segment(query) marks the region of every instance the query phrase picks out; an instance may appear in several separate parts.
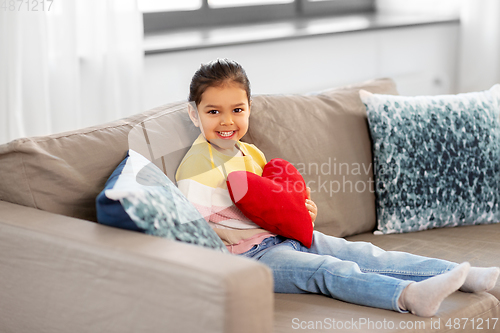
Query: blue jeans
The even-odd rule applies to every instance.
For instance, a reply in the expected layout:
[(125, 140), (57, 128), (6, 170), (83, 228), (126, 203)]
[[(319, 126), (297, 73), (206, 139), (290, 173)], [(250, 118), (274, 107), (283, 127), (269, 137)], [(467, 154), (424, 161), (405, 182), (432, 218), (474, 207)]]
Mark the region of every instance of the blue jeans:
[(318, 293), (337, 299), (352, 303), (403, 312), (398, 305), (398, 300), (404, 288), (413, 281), (420, 281), (453, 269), (457, 264), (448, 261), (414, 255), (408, 253), (395, 251), (385, 251), (368, 242), (349, 242), (344, 239), (326, 235), (314, 230), (312, 245), (309, 249), (296, 240), (275, 236), (264, 239), (261, 243), (241, 255), (258, 260), (270, 267), (273, 273), (275, 293)]

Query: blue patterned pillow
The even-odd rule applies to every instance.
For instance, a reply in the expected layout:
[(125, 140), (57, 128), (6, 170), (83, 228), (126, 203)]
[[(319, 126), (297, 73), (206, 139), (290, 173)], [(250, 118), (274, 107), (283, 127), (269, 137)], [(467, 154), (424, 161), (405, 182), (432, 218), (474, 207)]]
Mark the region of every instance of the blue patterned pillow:
[(97, 216), (98, 222), (110, 226), (139, 231), (144, 233), (204, 246), (228, 252), (221, 240), (195, 208), (161, 170), (143, 156), (130, 149), (127, 156), (115, 170), (108, 180), (103, 191), (98, 196), (96, 200)]
[(378, 233), (401, 233), (440, 227), (489, 223), (499, 223), (500, 217), (500, 83), (487, 91), (454, 95), (408, 97), (372, 94), (363, 90), (359, 94), (366, 107), (373, 148)]

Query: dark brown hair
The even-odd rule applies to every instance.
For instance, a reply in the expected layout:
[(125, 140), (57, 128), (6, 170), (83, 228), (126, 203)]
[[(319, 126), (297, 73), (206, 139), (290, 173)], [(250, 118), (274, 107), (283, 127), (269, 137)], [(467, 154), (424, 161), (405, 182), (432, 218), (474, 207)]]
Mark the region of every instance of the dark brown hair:
[(190, 91), (188, 99), (191, 102), (195, 102), (197, 107), (201, 101), (201, 96), (208, 87), (220, 86), (226, 83), (233, 82), (239, 83), (246, 92), (248, 99), (250, 103), (250, 83), (245, 71), (241, 65), (234, 61), (227, 59), (218, 59), (203, 65), (195, 72), (192, 78), (190, 86)]

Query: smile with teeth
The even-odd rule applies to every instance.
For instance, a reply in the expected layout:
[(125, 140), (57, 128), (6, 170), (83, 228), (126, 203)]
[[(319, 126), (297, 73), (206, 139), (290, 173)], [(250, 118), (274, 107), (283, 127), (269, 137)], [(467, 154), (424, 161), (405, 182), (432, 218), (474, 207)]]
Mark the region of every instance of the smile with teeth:
[(224, 137), (228, 137), (232, 136), (235, 131), (220, 131), (218, 132), (220, 136)]

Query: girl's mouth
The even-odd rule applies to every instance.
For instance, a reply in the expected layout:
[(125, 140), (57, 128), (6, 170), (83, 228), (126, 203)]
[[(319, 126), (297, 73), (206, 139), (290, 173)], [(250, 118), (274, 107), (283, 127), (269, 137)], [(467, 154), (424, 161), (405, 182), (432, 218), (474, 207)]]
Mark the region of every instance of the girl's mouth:
[(236, 131), (217, 131), (218, 136), (223, 139), (228, 139), (233, 137)]

